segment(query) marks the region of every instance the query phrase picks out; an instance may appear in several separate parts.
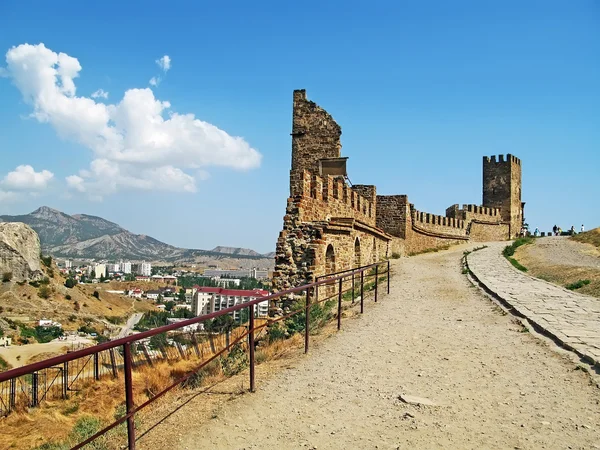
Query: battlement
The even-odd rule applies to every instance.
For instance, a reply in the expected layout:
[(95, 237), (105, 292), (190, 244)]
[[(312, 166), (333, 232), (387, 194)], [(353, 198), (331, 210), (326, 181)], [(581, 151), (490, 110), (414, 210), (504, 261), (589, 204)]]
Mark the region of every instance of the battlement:
[(463, 230), (465, 229), (465, 221), (461, 219), (432, 214), (419, 211), (415, 209), (411, 209), (413, 225), (422, 226), (428, 229), (427, 225), (431, 225), (439, 227), (447, 227), (447, 228)]
[(471, 204), (463, 204), (461, 209), (465, 212), (481, 215), (486, 215), (492, 217), (501, 217), (501, 208), (495, 208), (482, 206)]
[[(352, 217), (371, 226), (375, 226), (376, 208), (375, 198), (376, 194), (375, 186), (363, 185), (351, 187), (346, 184), (345, 180), (339, 177), (328, 176), (322, 177), (305, 169), (301, 171), (291, 171), (291, 189), (293, 197), (300, 197), (303, 205), (301, 221), (324, 221), (332, 217)], [(370, 194), (369, 198), (362, 194)]]
[(512, 163), (521, 166), (521, 160), (517, 157), (511, 154), (507, 154), (505, 159), (504, 155), (498, 155), (498, 159), (496, 159), (496, 155), (489, 156), (484, 156), (483, 159), (484, 164), (501, 164)]

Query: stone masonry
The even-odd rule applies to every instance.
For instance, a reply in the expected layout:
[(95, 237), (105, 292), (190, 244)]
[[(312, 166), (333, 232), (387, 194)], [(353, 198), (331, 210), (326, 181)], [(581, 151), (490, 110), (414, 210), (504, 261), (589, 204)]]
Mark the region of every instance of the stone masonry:
[[(419, 211), (409, 201), (407, 195), (377, 195), (375, 185), (350, 185), (345, 172), (346, 158), (341, 157), (341, 128), (329, 113), (307, 98), (305, 90), (295, 90), (293, 96), (292, 159), (290, 175), (290, 188), (283, 228), (278, 238), (273, 286), (277, 292), (311, 282), (318, 276), (369, 264), (389, 257), (393, 254), (409, 254), (466, 241), (506, 240), (516, 236), (521, 229), (524, 205), (521, 201), (521, 161), (515, 156), (483, 158), (483, 205), (454, 205), (448, 208), (445, 217)], [(272, 313), (279, 313), (289, 305), (284, 301), (274, 306)]]

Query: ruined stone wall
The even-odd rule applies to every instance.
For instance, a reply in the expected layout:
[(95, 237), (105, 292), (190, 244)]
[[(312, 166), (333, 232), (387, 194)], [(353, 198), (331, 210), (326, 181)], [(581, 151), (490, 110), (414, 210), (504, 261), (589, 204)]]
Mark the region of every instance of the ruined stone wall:
[[(484, 173), (483, 206), (455, 204), (448, 208), (444, 216), (418, 211), (410, 204), (406, 195), (377, 195), (375, 185), (348, 185), (345, 178), (345, 159), (341, 157), (341, 128), (325, 110), (307, 99), (305, 90), (296, 90), (293, 98), (292, 158), (290, 177), (290, 190), (283, 227), (277, 243), (276, 262), (273, 283), (275, 292), (309, 283), (319, 276), (368, 264), (390, 257), (392, 253), (410, 254), (470, 241), (502, 240), (513, 236), (516, 225), (519, 229), (522, 222), (521, 183), (521, 161), (517, 158), (508, 154), (506, 162), (501, 155), (498, 162), (495, 157), (484, 158)], [(273, 305), (280, 312), (285, 309), (288, 298)], [(339, 161), (332, 162), (331, 158), (342, 159), (336, 171), (330, 171)]]
[(318, 160), (324, 158), (331, 158), (340, 157), (341, 151), (341, 143), (340, 138), (342, 133), (341, 128), (329, 114), (315, 103), (306, 99), (306, 90), (295, 90), (293, 97), (292, 153), (292, 171), (307, 169), (318, 174)]

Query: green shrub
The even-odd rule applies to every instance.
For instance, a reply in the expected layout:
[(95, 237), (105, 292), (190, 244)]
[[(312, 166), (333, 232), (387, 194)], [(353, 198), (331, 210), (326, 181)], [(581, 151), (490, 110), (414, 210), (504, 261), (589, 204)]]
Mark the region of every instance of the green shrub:
[(592, 282), (591, 281), (587, 279), (585, 280), (578, 280), (577, 282), (571, 283), (565, 286), (567, 290), (574, 290), (579, 289), (586, 285), (590, 284)]
[(71, 300), (72, 298), (70, 294), (66, 294), (65, 297), (66, 300)]
[(71, 277), (69, 277), (65, 282), (65, 286), (68, 288), (73, 288), (77, 283), (77, 281)]
[(394, 252), (391, 254), (391, 258), (394, 259), (399, 259), (401, 256), (401, 254), (396, 252)]
[(94, 297), (97, 299), (99, 299), (100, 296), (98, 291), (96, 290), (95, 290), (92, 295)]
[(40, 258), (43, 264), (47, 267), (51, 267), (52, 263), (52, 256), (49, 255), (47, 256), (40, 255)]
[(11, 281), (11, 280), (13, 276), (12, 272), (4, 272), (2, 275), (2, 282), (7, 282)]
[(51, 295), (51, 289), (47, 286), (43, 285), (42, 287), (41, 285), (38, 291), (38, 296), (41, 298), (48, 299)]
[(527, 268), (520, 264), (516, 259), (509, 257), (508, 259), (511, 264), (520, 271), (527, 272)]

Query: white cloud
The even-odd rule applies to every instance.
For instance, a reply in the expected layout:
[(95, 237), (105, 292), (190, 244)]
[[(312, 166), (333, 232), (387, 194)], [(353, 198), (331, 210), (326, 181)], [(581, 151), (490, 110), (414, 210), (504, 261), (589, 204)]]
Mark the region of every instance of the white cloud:
[(53, 173), (47, 170), (43, 170), (40, 172), (36, 172), (31, 165), (20, 165), (13, 171), (8, 173), (1, 182), (2, 186), (10, 190), (27, 191), (36, 191), (45, 189), (50, 181), (54, 177)]
[(99, 89), (90, 95), (93, 98), (102, 98), (107, 99), (109, 94), (109, 93), (105, 91), (103, 89)]
[[(74, 79), (78, 77), (82, 66), (77, 59), (63, 53), (56, 53), (42, 45), (23, 44), (12, 48), (6, 54), (7, 67), (5, 71), (33, 109), (31, 116), (40, 122), (51, 124), (60, 137), (77, 142), (90, 149), (94, 157), (89, 169), (67, 177), (66, 182), (73, 190), (92, 193), (96, 196), (113, 193), (123, 189), (160, 190), (179, 192), (196, 192), (196, 179), (205, 177), (196, 175), (212, 166), (221, 166), (239, 170), (249, 170), (259, 166), (262, 156), (241, 137), (232, 136), (215, 126), (197, 118), (192, 114), (181, 114), (171, 110), (170, 102), (156, 99), (150, 88), (127, 90), (120, 102), (112, 104), (97, 102), (91, 97), (77, 96)], [(171, 60), (166, 55), (159, 60), (164, 71), (170, 68)]]
[(161, 78), (159, 77), (152, 77), (149, 82), (150, 85), (155, 87), (158, 86), (161, 80)]
[(165, 55), (154, 62), (165, 72), (167, 72), (171, 67), (171, 58), (167, 55)]
[(15, 201), (17, 200), (19, 196), (16, 192), (8, 191), (4, 191), (0, 188), (0, 202), (8, 202)]

